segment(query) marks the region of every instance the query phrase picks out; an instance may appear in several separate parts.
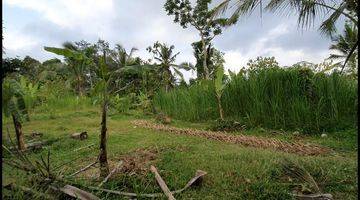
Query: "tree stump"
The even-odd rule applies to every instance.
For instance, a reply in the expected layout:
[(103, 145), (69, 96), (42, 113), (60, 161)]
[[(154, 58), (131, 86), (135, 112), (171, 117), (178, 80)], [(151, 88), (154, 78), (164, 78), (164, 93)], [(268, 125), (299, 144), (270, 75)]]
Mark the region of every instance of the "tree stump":
[(88, 135), (86, 131), (83, 132), (77, 133), (75, 133), (71, 134), (71, 138), (76, 139), (83, 140), (88, 138)]

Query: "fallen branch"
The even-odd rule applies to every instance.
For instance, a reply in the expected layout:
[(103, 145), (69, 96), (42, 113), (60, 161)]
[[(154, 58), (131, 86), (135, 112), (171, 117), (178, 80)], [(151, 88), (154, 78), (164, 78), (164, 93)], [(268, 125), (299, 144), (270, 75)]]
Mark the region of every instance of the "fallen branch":
[(330, 194), (308, 194), (310, 195), (296, 194), (292, 193), (290, 194), (298, 199), (305, 200), (332, 200), (333, 198), (334, 197)]
[[(90, 185), (89, 189), (105, 192), (113, 194), (115, 194), (132, 197), (150, 197), (148, 198), (160, 197), (164, 195), (163, 193), (144, 194), (140, 194), (125, 192), (116, 191), (107, 189), (104, 189), (96, 187), (91, 187)], [(173, 194), (180, 193), (195, 184), (201, 182), (203, 176), (207, 174), (207, 172), (201, 170), (197, 170), (195, 176), (181, 189), (173, 191), (170, 192)]]
[(97, 159), (96, 161), (92, 163), (77, 171), (70, 175), (68, 176), (74, 176), (82, 172), (87, 170), (88, 169), (92, 166), (96, 164), (98, 161)]
[(100, 187), (105, 183), (106, 183), (109, 178), (118, 170), (123, 163), (123, 161), (120, 161), (118, 164), (108, 175), (98, 186), (99, 187)]
[(73, 186), (69, 185), (65, 185), (64, 187), (60, 188), (59, 189), (59, 190), (68, 195), (81, 200), (100, 200), (100, 198), (90, 193)]
[(166, 196), (167, 196), (169, 200), (175, 200), (175, 199), (171, 192), (167, 186), (165, 182), (159, 174), (156, 168), (152, 165), (151, 164), (150, 170), (155, 174), (155, 178), (157, 181), (160, 187), (163, 191)]
[(74, 151), (75, 152), (80, 150), (83, 149), (94, 146), (95, 144), (94, 143), (83, 147), (78, 148), (72, 151)]

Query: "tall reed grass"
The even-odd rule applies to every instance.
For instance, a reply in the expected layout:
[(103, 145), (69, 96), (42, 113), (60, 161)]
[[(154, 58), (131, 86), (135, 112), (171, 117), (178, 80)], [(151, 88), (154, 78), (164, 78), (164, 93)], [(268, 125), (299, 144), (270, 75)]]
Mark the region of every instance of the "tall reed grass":
[[(299, 130), (310, 133), (314, 132), (331, 131), (357, 127), (357, 82), (335, 72), (329, 75), (322, 73), (315, 73), (308, 69), (294, 68), (268, 68), (237, 75), (227, 84), (222, 97), (222, 105), (224, 110), (225, 118), (236, 120), (250, 127), (256, 127), (258, 126), (275, 129), (294, 130)], [(166, 93), (162, 91), (157, 93), (154, 98), (154, 104), (157, 109), (169, 115), (174, 118), (191, 121), (202, 121), (220, 118), (219, 117), (214, 89), (213, 82), (202, 82), (187, 88), (180, 88)]]

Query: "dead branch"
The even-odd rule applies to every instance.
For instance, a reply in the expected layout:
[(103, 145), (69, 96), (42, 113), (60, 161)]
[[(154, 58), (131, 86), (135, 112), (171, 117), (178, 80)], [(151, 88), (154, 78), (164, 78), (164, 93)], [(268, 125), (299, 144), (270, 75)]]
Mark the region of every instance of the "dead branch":
[(334, 197), (330, 194), (312, 194), (308, 195), (298, 194), (291, 193), (291, 195), (295, 197), (296, 199), (305, 200), (332, 200), (333, 198)]
[(157, 181), (160, 187), (163, 191), (166, 196), (167, 196), (169, 200), (175, 200), (175, 199), (171, 192), (167, 186), (164, 180), (162, 179), (157, 170), (152, 164), (150, 167), (150, 170), (155, 174), (155, 178)]
[(59, 189), (59, 190), (68, 195), (79, 199), (82, 200), (101, 200), (98, 197), (90, 193), (73, 186), (69, 185), (65, 185), (64, 187), (60, 188)]
[(83, 168), (77, 171), (70, 175), (68, 176), (74, 176), (82, 172), (87, 170), (88, 169), (92, 166), (96, 164), (98, 161), (97, 159), (95, 162), (91, 163)]
[(92, 144), (78, 148), (72, 151), (74, 151), (74, 152), (87, 148), (91, 147), (95, 145), (93, 142)]
[(123, 162), (124, 161), (120, 161), (118, 164), (109, 174), (98, 186), (99, 187), (100, 187), (105, 183), (106, 183), (109, 178), (122, 166)]
[[(150, 197), (148, 198), (160, 197), (164, 195), (163, 193), (144, 194), (140, 194), (125, 192), (116, 191), (112, 190), (104, 189), (97, 187), (87, 187), (90, 189), (104, 192), (126, 196), (135, 197)], [(181, 189), (170, 192), (173, 194), (184, 192), (183, 191), (195, 184), (201, 182), (203, 176), (207, 174), (207, 172), (201, 170), (197, 170), (195, 176)]]

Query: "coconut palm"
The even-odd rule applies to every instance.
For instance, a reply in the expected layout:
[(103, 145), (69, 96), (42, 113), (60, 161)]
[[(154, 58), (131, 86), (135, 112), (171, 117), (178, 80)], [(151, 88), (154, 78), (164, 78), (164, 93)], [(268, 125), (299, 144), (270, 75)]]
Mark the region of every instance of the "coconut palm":
[(131, 65), (138, 64), (140, 63), (136, 63), (136, 59), (134, 58), (133, 57), (134, 51), (135, 53), (138, 49), (134, 47), (132, 48), (131, 49), (129, 53), (126, 50), (122, 45), (118, 44), (116, 44), (115, 47), (115, 51), (113, 51), (111, 56), (120, 67), (124, 67), (128, 65)]
[[(232, 15), (234, 17), (248, 13), (251, 13), (255, 8), (260, 8), (260, 12), (261, 14), (263, 9), (271, 11), (287, 11), (290, 13), (294, 12), (298, 14), (298, 25), (302, 27), (309, 27), (313, 25), (316, 17), (325, 19), (321, 23), (319, 29), (321, 33), (327, 36), (333, 36), (336, 32), (336, 23), (342, 15), (355, 24), (358, 22), (358, 0), (343, 0), (339, 1), (333, 0), (272, 0), (266, 1), (267, 5), (263, 5), (263, 0), (225, 0), (216, 7), (213, 17), (223, 14), (231, 7), (234, 7), (235, 9)], [(350, 48), (343, 64), (343, 68), (346, 65), (358, 46), (358, 40), (356, 37), (356, 42)], [(233, 6), (229, 4), (234, 3)]]
[[(336, 51), (335, 55), (331, 53), (329, 59), (340, 60), (340, 62), (345, 62), (345, 60), (350, 53), (351, 52), (351, 48), (356, 44), (358, 36), (357, 32), (357, 28), (355, 24), (346, 23), (345, 26), (344, 31), (342, 35), (340, 34), (334, 37), (333, 40), (334, 44), (331, 45), (329, 49)], [(358, 49), (356, 48), (353, 54), (349, 57), (348, 61), (347, 66), (350, 70), (356, 73), (357, 61), (357, 51)]]
[(161, 63), (155, 65), (157, 66), (166, 91), (170, 91), (168, 90), (173, 87), (173, 83), (175, 82), (175, 77), (171, 74), (171, 69), (173, 69), (176, 75), (178, 75), (183, 81), (183, 75), (180, 71), (180, 69), (189, 70), (194, 69), (194, 67), (189, 63), (182, 63), (179, 65), (174, 64), (177, 56), (178, 56), (180, 52), (174, 53), (174, 45), (169, 46), (165, 43), (155, 42), (154, 45), (147, 48), (148, 51), (153, 54), (154, 59), (159, 62)]

